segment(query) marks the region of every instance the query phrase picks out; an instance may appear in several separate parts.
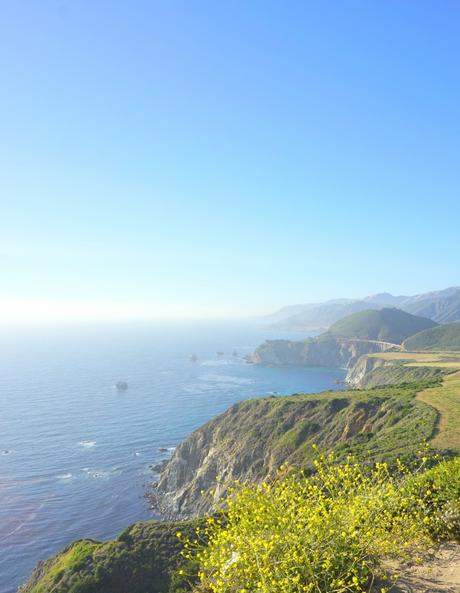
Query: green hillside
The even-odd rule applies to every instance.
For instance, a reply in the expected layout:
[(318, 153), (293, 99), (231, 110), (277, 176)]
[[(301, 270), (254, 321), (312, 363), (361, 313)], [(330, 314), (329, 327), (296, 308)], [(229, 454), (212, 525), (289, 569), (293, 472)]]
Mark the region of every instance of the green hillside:
[(197, 526), (203, 526), (204, 520), (181, 522), (167, 522), (147, 521), (136, 523), (122, 532), (118, 538), (105, 542), (100, 542), (88, 539), (75, 541), (59, 553), (46, 561), (38, 564), (27, 583), (20, 588), (21, 593), (178, 593), (189, 589), (189, 582), (185, 583), (179, 572), (184, 560), (180, 553), (183, 547), (176, 534), (179, 529), (188, 538), (193, 535)]
[(410, 351), (456, 351), (460, 350), (460, 322), (440, 326), (422, 331), (404, 341), (404, 347)]
[(385, 308), (380, 310), (369, 310), (355, 313), (333, 324), (329, 330), (328, 334), (346, 338), (356, 338), (370, 340), (376, 340), (400, 344), (409, 337), (417, 333), (430, 328), (437, 327), (436, 323), (428, 319), (410, 314), (395, 308)]
[(216, 486), (216, 475), (225, 481), (219, 484), (219, 496), (223, 495), (228, 484), (235, 480), (258, 482), (276, 473), (278, 467), (284, 463), (303, 469), (312, 468), (312, 444), (316, 444), (324, 451), (335, 451), (338, 458), (345, 458), (349, 453), (367, 461), (390, 461), (396, 457), (409, 456), (416, 452), (422, 440), (429, 439), (435, 428), (437, 415), (434, 409), (419, 402), (414, 398), (425, 386), (440, 380), (435, 378), (430, 381), (400, 386), (389, 386), (372, 390), (363, 390), (262, 398), (240, 402), (198, 429), (179, 445), (160, 473), (158, 484), (152, 494), (154, 507), (168, 516), (187, 517), (209, 512), (213, 507), (213, 497), (210, 493)]

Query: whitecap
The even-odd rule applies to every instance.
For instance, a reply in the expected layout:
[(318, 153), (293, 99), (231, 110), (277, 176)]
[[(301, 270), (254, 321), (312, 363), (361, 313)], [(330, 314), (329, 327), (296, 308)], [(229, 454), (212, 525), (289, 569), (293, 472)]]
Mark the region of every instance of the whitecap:
[(233, 365), (237, 364), (237, 362), (233, 360), (219, 359), (217, 360), (207, 360), (200, 363), (200, 366), (212, 367)]
[(77, 443), (81, 446), (85, 448), (91, 448), (95, 446), (96, 445), (96, 441), (84, 440)]
[(86, 473), (88, 478), (95, 479), (108, 478), (111, 472), (107, 471), (94, 469), (90, 469), (85, 472)]
[(73, 475), (72, 473), (67, 473), (65, 474), (59, 475), (56, 477), (60, 480), (68, 480), (72, 479)]
[(195, 384), (186, 385), (182, 387), (182, 391), (188, 393), (193, 394), (197, 394), (215, 391), (215, 385), (211, 385), (206, 383), (193, 383)]
[(120, 468), (115, 468), (111, 470), (106, 470), (90, 468), (85, 468), (85, 472), (88, 478), (93, 479), (107, 479), (114, 475), (120, 474), (121, 472)]
[(0, 453), (5, 456), (14, 453), (14, 450), (4, 450)]
[(254, 379), (242, 377), (227, 375), (206, 374), (201, 379), (208, 382), (213, 383), (224, 385), (229, 385), (227, 384), (236, 385), (246, 385), (254, 383)]

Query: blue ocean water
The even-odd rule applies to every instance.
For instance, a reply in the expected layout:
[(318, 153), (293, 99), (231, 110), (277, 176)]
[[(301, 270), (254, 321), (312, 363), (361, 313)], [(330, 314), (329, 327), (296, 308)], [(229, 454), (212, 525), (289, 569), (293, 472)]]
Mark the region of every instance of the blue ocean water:
[[(246, 364), (242, 357), (267, 338), (286, 337), (300, 339), (299, 334), (280, 333), (242, 323), (187, 323), (177, 324), (119, 323), (65, 327), (9, 328), (3, 331), (0, 340), (0, 593), (12, 593), (29, 574), (38, 560), (47, 558), (74, 539), (85, 537), (100, 539), (112, 538), (134, 521), (153, 517), (144, 496), (146, 486), (154, 479), (150, 467), (166, 457), (189, 433), (236, 401), (272, 393), (312, 392), (338, 388), (334, 381), (344, 376), (343, 370), (312, 368), (264, 368)], [(117, 380), (125, 380), (130, 385), (128, 391), (117, 391), (112, 387)], [(190, 362), (190, 354), (196, 354), (197, 362)]]

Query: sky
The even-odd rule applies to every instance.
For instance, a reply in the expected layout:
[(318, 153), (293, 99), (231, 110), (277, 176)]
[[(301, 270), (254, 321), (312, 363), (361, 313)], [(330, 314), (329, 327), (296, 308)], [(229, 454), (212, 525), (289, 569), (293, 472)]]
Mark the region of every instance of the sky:
[(389, 291), (395, 294), (413, 294), (460, 284), (460, 4), (454, 1), (318, 2), (129, 0), (0, 0), (0, 320), (225, 316), (264, 314), (283, 305)]

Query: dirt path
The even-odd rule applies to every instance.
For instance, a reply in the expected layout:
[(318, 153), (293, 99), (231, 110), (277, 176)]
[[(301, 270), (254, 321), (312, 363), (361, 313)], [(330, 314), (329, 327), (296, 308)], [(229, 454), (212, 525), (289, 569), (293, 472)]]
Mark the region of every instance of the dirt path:
[(389, 352), (387, 353), (373, 354), (368, 356), (391, 362), (400, 363), (407, 367), (434, 367), (444, 369), (448, 372), (444, 377), (441, 385), (423, 390), (417, 394), (416, 399), (420, 400), (436, 409), (439, 415), (435, 433), (430, 441), (433, 446), (442, 449), (449, 449), (459, 452), (460, 448), (460, 352)]
[(439, 421), (435, 435), (431, 442), (435, 447), (460, 450), (460, 372), (445, 376), (442, 385), (422, 391), (417, 395), (418, 399), (436, 408), (439, 413)]
[(432, 556), (420, 565), (405, 565), (400, 568), (400, 576), (396, 586), (390, 590), (393, 593), (460, 593), (460, 545), (456, 544), (445, 544)]

